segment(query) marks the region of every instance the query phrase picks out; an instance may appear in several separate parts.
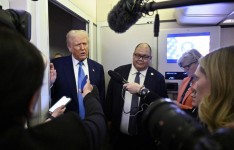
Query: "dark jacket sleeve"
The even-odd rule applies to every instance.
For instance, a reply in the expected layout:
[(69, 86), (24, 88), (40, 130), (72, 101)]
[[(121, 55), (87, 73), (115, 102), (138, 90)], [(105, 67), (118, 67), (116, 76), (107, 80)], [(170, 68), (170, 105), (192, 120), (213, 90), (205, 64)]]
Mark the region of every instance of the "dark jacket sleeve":
[(54, 119), (45, 123), (39, 125), (35, 127), (28, 129), (28, 134), (30, 141), (34, 143), (33, 145), (39, 149), (47, 150), (52, 149), (67, 149), (71, 150), (75, 149), (90, 150), (99, 150), (102, 145), (104, 141), (106, 134), (106, 124), (104, 114), (102, 108), (98, 100), (99, 98), (98, 91), (95, 86), (94, 89), (91, 93), (88, 93), (84, 98), (84, 103), (86, 110), (86, 116), (84, 120), (81, 120), (77, 113), (73, 112), (69, 112)]
[(94, 88), (92, 92), (88, 94), (84, 97), (84, 103), (86, 112), (86, 116), (84, 121), (85, 127), (87, 129), (90, 139), (91, 137), (92, 145), (93, 145), (95, 149), (99, 149), (105, 138), (106, 134), (106, 130), (107, 128), (105, 118), (99, 99), (98, 89), (97, 89), (95, 85)]

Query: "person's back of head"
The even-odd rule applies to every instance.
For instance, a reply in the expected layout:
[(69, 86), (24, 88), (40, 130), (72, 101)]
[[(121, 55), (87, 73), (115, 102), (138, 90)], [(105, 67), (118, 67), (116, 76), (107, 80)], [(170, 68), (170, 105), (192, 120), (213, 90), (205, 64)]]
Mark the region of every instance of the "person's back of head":
[(32, 98), (38, 89), (39, 91), (42, 84), (44, 69), (44, 65), (42, 57), (40, 51), (32, 44), (17, 32), (5, 27), (0, 25), (0, 59), (1, 61), (0, 66), (1, 70), (0, 79), (0, 109), (1, 119), (5, 128), (14, 124), (23, 123), (21, 122), (24, 117), (29, 117), (33, 111), (29, 109), (32, 103)]
[(63, 54), (58, 52), (59, 53), (55, 53), (53, 57), (53, 59), (56, 58), (63, 57)]
[(223, 127), (229, 123), (234, 122), (234, 91), (233, 93), (234, 77), (233, 79), (234, 71), (233, 67), (234, 61), (234, 46), (227, 47), (221, 48), (212, 52), (201, 58), (199, 63), (200, 65), (200, 70), (206, 77), (210, 83), (210, 94), (202, 100), (199, 106), (199, 116), (202, 121), (207, 124), (211, 131), (215, 130), (220, 127)]

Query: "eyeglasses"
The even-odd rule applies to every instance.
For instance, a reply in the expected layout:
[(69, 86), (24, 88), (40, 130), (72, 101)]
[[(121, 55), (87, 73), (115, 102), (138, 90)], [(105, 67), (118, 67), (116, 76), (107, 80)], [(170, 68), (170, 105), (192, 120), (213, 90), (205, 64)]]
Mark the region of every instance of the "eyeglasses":
[(147, 55), (142, 55), (134, 53), (134, 57), (138, 59), (138, 60), (142, 58), (142, 60), (148, 60), (152, 57)]
[(189, 64), (184, 66), (179, 66), (183, 69), (189, 69), (190, 68), (192, 64), (196, 63), (198, 61), (195, 61)]

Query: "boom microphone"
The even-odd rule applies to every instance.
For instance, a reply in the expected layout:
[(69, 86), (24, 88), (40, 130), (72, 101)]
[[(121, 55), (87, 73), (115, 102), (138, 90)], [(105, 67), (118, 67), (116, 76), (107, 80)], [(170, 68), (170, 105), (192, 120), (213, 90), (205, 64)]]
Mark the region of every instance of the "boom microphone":
[[(144, 14), (149, 15), (149, 11), (150, 12), (160, 9), (174, 8), (176, 7), (187, 6), (204, 4), (215, 3), (227, 2), (231, 2), (234, 0), (213, 0), (212, 2), (209, 0), (181, 0), (157, 2), (149, 2), (145, 0), (120, 0), (113, 8), (109, 13), (107, 18), (108, 22), (110, 28), (117, 33), (122, 33), (126, 31), (140, 19), (143, 13)], [(154, 26), (155, 32), (155, 37), (159, 36), (157, 30), (159, 30), (159, 17), (157, 14), (155, 17), (155, 22)]]
[(117, 33), (122, 33), (126, 31), (127, 30), (141, 18), (142, 14), (139, 10), (138, 10), (142, 1), (143, 0), (120, 0), (109, 13), (108, 15), (108, 19), (109, 27), (114, 31)]
[(109, 70), (108, 73), (111, 78), (112, 79), (118, 83), (123, 84), (128, 83), (128, 81), (123, 78), (119, 73), (111, 70)]
[(159, 33), (160, 23), (159, 14), (156, 14), (155, 16), (154, 29), (154, 37), (158, 37)]

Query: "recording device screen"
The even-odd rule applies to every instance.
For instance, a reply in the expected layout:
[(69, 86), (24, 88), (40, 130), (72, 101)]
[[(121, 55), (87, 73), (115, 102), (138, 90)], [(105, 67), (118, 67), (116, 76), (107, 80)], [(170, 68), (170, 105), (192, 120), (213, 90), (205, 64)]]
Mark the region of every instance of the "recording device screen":
[(185, 33), (171, 34), (167, 34), (167, 63), (177, 63), (177, 61), (181, 56), (183, 53), (189, 50), (193, 49), (197, 49), (203, 56), (209, 53), (210, 47), (210, 32), (199, 32), (195, 33)]

